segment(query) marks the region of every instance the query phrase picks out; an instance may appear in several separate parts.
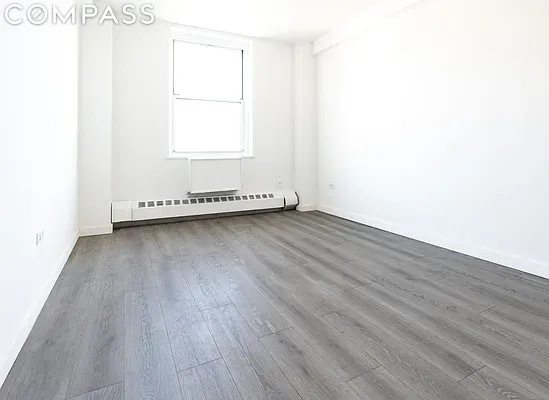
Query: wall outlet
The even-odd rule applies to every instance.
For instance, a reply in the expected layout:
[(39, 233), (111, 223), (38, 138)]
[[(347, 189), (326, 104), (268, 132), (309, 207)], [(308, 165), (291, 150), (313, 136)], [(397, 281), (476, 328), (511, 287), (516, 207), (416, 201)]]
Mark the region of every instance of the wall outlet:
[(283, 182), (281, 178), (278, 178), (277, 181), (277, 188), (282, 188), (283, 184)]
[(35, 238), (36, 246), (39, 246), (42, 242), (44, 238), (44, 232), (43, 230), (36, 233)]
[(335, 190), (336, 186), (335, 184), (331, 183), (329, 185), (329, 189), (331, 190)]

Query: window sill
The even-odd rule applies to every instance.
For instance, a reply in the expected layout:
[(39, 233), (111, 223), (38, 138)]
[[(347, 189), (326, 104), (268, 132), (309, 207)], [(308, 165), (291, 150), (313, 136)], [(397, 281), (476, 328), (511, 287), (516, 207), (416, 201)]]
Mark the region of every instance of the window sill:
[(236, 154), (231, 154), (209, 153), (198, 153), (194, 154), (184, 153), (171, 153), (167, 156), (167, 160), (216, 160), (239, 159), (243, 159), (254, 158), (254, 156), (250, 154), (244, 154), (240, 153)]

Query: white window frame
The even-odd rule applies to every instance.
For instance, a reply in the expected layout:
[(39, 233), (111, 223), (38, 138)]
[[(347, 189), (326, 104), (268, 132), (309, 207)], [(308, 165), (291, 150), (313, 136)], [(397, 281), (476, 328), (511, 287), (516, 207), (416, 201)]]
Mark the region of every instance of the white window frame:
[[(247, 39), (231, 35), (214, 33), (201, 33), (191, 32), (184, 30), (175, 28), (172, 29), (169, 44), (169, 146), (168, 159), (224, 159), (253, 157), (253, 92), (252, 81), (253, 77), (252, 62), (252, 41)], [(179, 98), (183, 98), (174, 93), (174, 42), (181, 41), (199, 44), (229, 48), (243, 51), (243, 97), (242, 101), (243, 116), (242, 132), (243, 138), (243, 150), (236, 152), (225, 152), (221, 151), (201, 152), (178, 152), (174, 150), (173, 112), (175, 100)]]

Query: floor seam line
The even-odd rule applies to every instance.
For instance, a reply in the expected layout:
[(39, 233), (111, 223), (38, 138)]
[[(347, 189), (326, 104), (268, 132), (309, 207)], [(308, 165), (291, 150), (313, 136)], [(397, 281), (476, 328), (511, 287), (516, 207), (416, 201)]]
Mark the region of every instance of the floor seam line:
[(213, 307), (202, 309), (199, 308), (199, 310), (200, 312), (213, 310), (224, 307), (229, 306), (234, 306), (234, 302), (233, 304), (230, 300), (229, 303), (223, 304)]
[[(69, 393), (69, 389), (71, 389), (71, 385), (74, 374), (76, 370), (75, 366), (82, 356), (85, 350), (84, 347), (80, 347), (79, 349), (75, 351), (73, 363), (73, 367), (69, 375), (69, 380), (67, 384), (67, 388), (65, 392), (65, 399)], [(101, 296), (101, 298), (97, 311), (95, 315), (95, 319), (92, 323), (93, 325), (98, 326), (100, 321), (103, 307), (105, 302), (104, 293)], [(84, 338), (86, 328), (87, 327), (83, 326), (80, 331), (78, 340), (81, 344)], [(83, 394), (91, 392), (102, 389), (103, 388), (95, 389), (81, 394), (76, 395), (71, 397), (72, 398), (79, 396)], [(101, 284), (101, 282), (95, 282), (95, 278), (93, 283)], [(88, 283), (84, 283), (85, 286)], [(112, 386), (108, 385), (104, 387)], [(72, 310), (73, 312), (76, 310)]]
[[(219, 281), (217, 276), (216, 275), (213, 271), (209, 271), (213, 273), (212, 277), (219, 287), (229, 302), (229, 303), (222, 306), (214, 307), (217, 308), (224, 307), (229, 305), (233, 307), (237, 313), (242, 319), (246, 324), (251, 331), (254, 332), (253, 328), (248, 321), (241, 312), (235, 303), (231, 298), (228, 293), (223, 286)], [(209, 310), (205, 310), (203, 311), (207, 311)], [(209, 309), (210, 310), (214, 308)], [(212, 338), (213, 340), (213, 335)], [(236, 381), (235, 384), (236, 386)]]
[(378, 369), (383, 366), (381, 363), (380, 364), (358, 375), (345, 380), (346, 383), (348, 383), (353, 380), (357, 378), (361, 377), (374, 371)]
[(226, 359), (223, 357), (221, 358), (233, 383), (241, 398), (244, 399), (244, 397), (237, 382), (234, 378), (233, 374), (227, 363)]
[[(218, 344), (206, 319), (204, 316), (203, 312), (199, 310), (199, 312), (207, 330), (212, 340), (216, 347), (217, 351), (220, 356), (220, 358), (224, 359), (223, 353), (221, 352)], [(193, 295), (191, 291), (191, 295), (194, 297), (194, 293)], [(224, 360), (225, 365), (226, 365), (226, 361)], [(195, 303), (196, 305), (196, 300)], [(236, 386), (236, 381), (235, 384)]]
[(171, 342), (167, 322), (166, 324), (166, 319), (164, 315), (164, 308), (160, 296), (157, 284), (157, 277), (151, 266), (151, 271), (153, 275), (153, 282), (154, 292), (156, 293), (156, 297), (160, 308), (162, 320), (167, 341), (172, 359), (174, 370), (177, 380), (179, 384), (179, 392), (182, 397), (183, 394), (181, 384), (179, 380), (177, 369), (177, 365), (174, 354), (173, 347)]
[(481, 370), (487, 366), (485, 365), (483, 365), (483, 366), (474, 371), (463, 378), (457, 381), (457, 383), (461, 383), (464, 380), (470, 377)]
[(371, 285), (375, 283), (375, 282), (372, 281), (365, 284), (362, 284), (358, 286), (350, 288), (353, 290), (356, 289), (363, 287), (366, 287)]
[(277, 331), (266, 334), (267, 335), (257, 336), (258, 341), (259, 340), (265, 338), (269, 336), (275, 335), (293, 328), (293, 326), (291, 326)]
[(76, 395), (71, 397), (65, 397), (65, 400), (69, 400), (74, 399), (87, 394), (98, 391), (114, 386), (118, 385), (125, 382), (125, 380), (121, 380), (123, 381), (116, 382), (99, 388), (95, 389), (82, 393)]
[[(267, 353), (277, 367), (278, 369), (286, 379), (287, 381), (294, 390), (297, 395), (301, 400), (305, 400), (297, 389), (288, 377), (286, 373), (282, 367), (281, 367), (277, 361), (271, 354), (269, 351), (262, 342), (262, 341), (258, 339), (258, 340), (260, 344)], [(297, 332), (294, 328), (293, 326), (290, 327), (283, 330), (287, 330), (292, 329)]]
[(180, 370), (177, 370), (177, 367), (176, 370), (177, 374), (202, 366), (223, 359), (222, 355), (221, 357), (216, 358), (205, 362), (188, 367)]
[(493, 309), (497, 307), (497, 305), (493, 305), (495, 306), (492, 306), (478, 313), (478, 315), (480, 315)]
[(344, 311), (351, 308), (352, 307), (346, 307), (344, 308), (327, 313), (320, 316), (319, 318), (322, 319), (327, 316)]

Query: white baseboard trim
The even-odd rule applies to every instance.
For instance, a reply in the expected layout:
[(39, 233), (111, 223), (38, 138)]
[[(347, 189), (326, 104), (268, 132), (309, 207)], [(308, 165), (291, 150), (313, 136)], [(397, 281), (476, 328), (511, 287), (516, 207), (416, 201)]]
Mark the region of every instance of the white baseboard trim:
[(338, 209), (324, 206), (318, 206), (319, 211), (383, 230), (457, 252), (501, 265), (523, 272), (549, 279), (549, 264), (541, 261), (529, 259), (528, 257), (507, 253), (497, 250), (439, 237), (432, 233), (424, 233), (412, 232), (397, 226), (396, 224), (381, 220), (343, 211)]
[(345, 212), (341, 210), (329, 207), (323, 206), (318, 206), (318, 210), (322, 212), (336, 216), (366, 225), (387, 231), (395, 233), (396, 225), (387, 221), (373, 218), (369, 218), (362, 215), (353, 213)]
[(487, 248), (480, 248), (478, 253), (475, 257), (509, 267), (516, 270), (524, 272), (541, 277), (549, 279), (549, 264), (516, 255), (510, 254)]
[(315, 211), (317, 210), (317, 206), (315, 205), (298, 205), (296, 209), (300, 212), (306, 212)]
[(113, 232), (113, 226), (114, 225), (110, 224), (106, 226), (94, 227), (88, 227), (80, 228), (79, 235), (80, 237), (93, 236), (99, 235), (112, 234)]
[(0, 388), (4, 382), (30, 333), (42, 309), (69, 257), (78, 239), (78, 233), (75, 232), (69, 245), (63, 253), (54, 272), (49, 281), (45, 282), (40, 292), (35, 303), (26, 315), (25, 323), (18, 336), (11, 344), (7, 353), (0, 363)]

